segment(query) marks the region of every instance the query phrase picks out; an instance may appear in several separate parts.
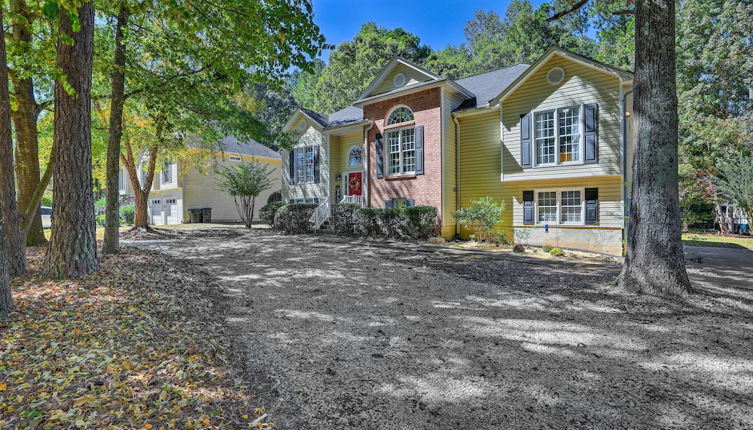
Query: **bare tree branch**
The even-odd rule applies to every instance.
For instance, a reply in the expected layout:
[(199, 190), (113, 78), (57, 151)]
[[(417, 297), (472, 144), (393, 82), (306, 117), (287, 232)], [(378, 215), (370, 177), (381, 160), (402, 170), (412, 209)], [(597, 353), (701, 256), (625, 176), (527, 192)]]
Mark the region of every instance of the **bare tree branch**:
[(587, 4), (589, 0), (580, 0), (568, 8), (562, 11), (557, 13), (551, 17), (547, 19), (547, 22), (555, 21), (580, 9)]

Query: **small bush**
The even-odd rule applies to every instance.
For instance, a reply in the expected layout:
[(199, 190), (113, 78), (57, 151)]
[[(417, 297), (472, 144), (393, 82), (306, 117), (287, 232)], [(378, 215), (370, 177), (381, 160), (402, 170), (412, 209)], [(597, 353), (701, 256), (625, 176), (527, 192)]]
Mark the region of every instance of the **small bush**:
[(97, 226), (105, 226), (106, 216), (104, 213), (100, 214), (95, 216), (95, 221)]
[(516, 253), (524, 253), (525, 251), (525, 246), (522, 244), (518, 243), (513, 246), (512, 251)]
[(267, 205), (277, 202), (282, 202), (282, 196), (281, 191), (276, 191), (272, 193), (268, 197), (267, 201)]
[(350, 236), (357, 234), (355, 212), (360, 209), (360, 205), (349, 203), (344, 204), (336, 204), (332, 206), (332, 210), (331, 221), (333, 225), (335, 233)]
[(429, 206), (412, 206), (385, 210), (384, 215), (385, 223), (388, 227), (386, 230), (386, 236), (397, 239), (427, 239), (437, 234), (437, 211), (435, 207)]
[(273, 228), (287, 234), (303, 234), (313, 232), (313, 226), (310, 219), (314, 211), (318, 205), (314, 204), (290, 204), (280, 207), (277, 211), (274, 218)]
[(356, 235), (366, 237), (375, 237), (384, 236), (379, 220), (382, 216), (384, 209), (367, 208), (363, 208), (354, 212), (354, 231)]
[(560, 248), (552, 248), (548, 251), (550, 255), (555, 256), (564, 256), (565, 254), (565, 252)]
[(542, 249), (545, 253), (549, 253), (553, 248), (553, 247), (548, 245), (544, 245), (542, 248)]
[(133, 225), (135, 216), (135, 206), (131, 204), (120, 207), (119, 216), (120, 225)]
[(286, 205), (281, 201), (274, 201), (267, 204), (259, 210), (259, 215), (261, 220), (265, 223), (270, 225), (270, 226), (274, 224), (274, 220), (276, 213), (278, 209)]
[(474, 231), (472, 237), (480, 242), (498, 243), (504, 241), (504, 233), (495, 227), (501, 222), (501, 218), (505, 210), (505, 201), (495, 202), (492, 197), (487, 196), (480, 199), (471, 201), (471, 206), (456, 211), (453, 215), (457, 222), (469, 229)]

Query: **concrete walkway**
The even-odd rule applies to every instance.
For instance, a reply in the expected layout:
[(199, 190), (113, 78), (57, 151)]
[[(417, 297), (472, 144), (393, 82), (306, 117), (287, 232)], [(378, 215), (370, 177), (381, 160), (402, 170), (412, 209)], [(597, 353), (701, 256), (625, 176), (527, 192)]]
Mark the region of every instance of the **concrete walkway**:
[(248, 364), (259, 380), (253, 381), (279, 429), (377, 429), (632, 428), (688, 428), (721, 429), (753, 427), (753, 278), (747, 266), (753, 259), (753, 252), (715, 248), (691, 248), (688, 255), (703, 258), (688, 267), (699, 293), (684, 302), (625, 294), (615, 290), (613, 280), (620, 266), (542, 263), (492, 256), (401, 250), (328, 236), (280, 236), (267, 230), (218, 229), (183, 231), (177, 238), (131, 242), (189, 260), (218, 278), (235, 303), (228, 322), (248, 352)]

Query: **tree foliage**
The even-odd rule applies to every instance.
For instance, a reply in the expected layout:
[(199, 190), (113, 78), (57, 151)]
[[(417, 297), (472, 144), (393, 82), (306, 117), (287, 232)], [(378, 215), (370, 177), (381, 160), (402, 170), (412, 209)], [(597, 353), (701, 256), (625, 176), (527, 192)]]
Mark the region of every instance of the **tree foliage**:
[(718, 188), (719, 194), (724, 197), (728, 198), (736, 207), (744, 213), (750, 224), (753, 220), (753, 155), (749, 152), (726, 161), (720, 165), (717, 173), (714, 178), (714, 182)]

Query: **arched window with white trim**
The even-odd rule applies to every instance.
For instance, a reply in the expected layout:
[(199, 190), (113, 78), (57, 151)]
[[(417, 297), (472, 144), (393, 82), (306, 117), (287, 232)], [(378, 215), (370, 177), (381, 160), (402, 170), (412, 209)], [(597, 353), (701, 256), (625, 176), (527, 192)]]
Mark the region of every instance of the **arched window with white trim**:
[(413, 113), (409, 108), (404, 106), (400, 106), (393, 110), (389, 115), (387, 121), (387, 125), (393, 125), (408, 122), (414, 121), (414, 117)]
[(354, 146), (350, 148), (348, 155), (348, 165), (347, 163), (348, 168), (358, 167), (362, 166), (363, 162), (363, 152), (361, 146)]

